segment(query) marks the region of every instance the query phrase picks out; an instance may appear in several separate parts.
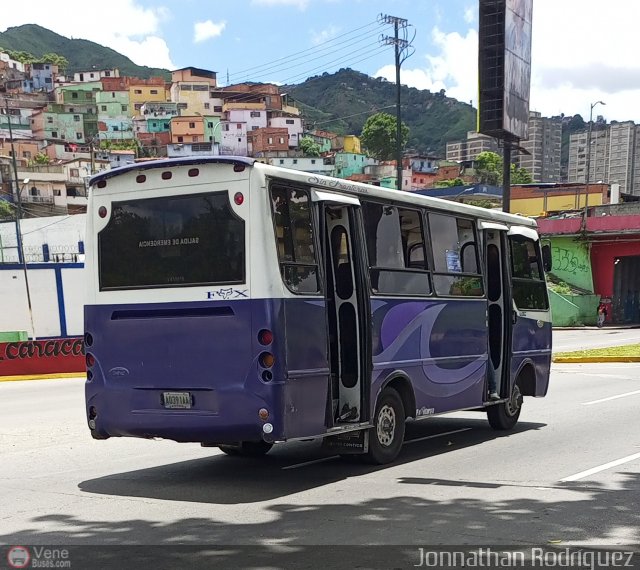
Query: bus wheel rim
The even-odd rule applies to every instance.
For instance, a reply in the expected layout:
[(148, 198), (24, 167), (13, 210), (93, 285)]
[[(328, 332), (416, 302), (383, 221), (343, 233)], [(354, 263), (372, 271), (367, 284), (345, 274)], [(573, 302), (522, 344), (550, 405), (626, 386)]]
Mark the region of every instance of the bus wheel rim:
[(518, 386), (516, 385), (513, 390), (511, 398), (505, 402), (505, 408), (506, 412), (509, 416), (513, 416), (517, 413), (521, 406), (521, 394)]
[(378, 440), (382, 446), (388, 447), (393, 443), (395, 436), (396, 418), (394, 409), (390, 406), (385, 404), (379, 411), (377, 425), (377, 434)]

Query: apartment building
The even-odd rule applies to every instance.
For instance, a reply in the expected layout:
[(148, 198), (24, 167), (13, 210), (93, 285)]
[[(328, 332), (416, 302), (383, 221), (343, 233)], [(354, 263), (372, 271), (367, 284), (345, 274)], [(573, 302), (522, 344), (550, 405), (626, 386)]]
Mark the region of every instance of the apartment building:
[(620, 191), (624, 193), (640, 195), (640, 126), (631, 121), (624, 122), (613, 122), (609, 125), (597, 124), (592, 128), (590, 145), (591, 149), (589, 154), (588, 145), (589, 133), (585, 131), (571, 135), (569, 146), (568, 183), (587, 183), (587, 163), (589, 163), (589, 171), (588, 182), (602, 182), (620, 185)]
[(498, 141), (492, 137), (472, 131), (467, 132), (467, 139), (462, 141), (454, 141), (446, 144), (446, 160), (456, 162), (472, 161), (482, 152), (488, 151), (495, 152), (499, 152)]
[(561, 181), (561, 155), (562, 133), (562, 119), (558, 117), (542, 117), (540, 112), (530, 112), (528, 130), (529, 138), (520, 142), (520, 146), (526, 151), (519, 154), (518, 158), (519, 166), (530, 173), (534, 182), (541, 183), (556, 183)]

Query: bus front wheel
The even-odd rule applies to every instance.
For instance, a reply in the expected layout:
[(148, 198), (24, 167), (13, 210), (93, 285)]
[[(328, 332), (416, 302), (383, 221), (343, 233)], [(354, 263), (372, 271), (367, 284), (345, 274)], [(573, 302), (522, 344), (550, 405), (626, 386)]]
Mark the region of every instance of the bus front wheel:
[(377, 464), (385, 464), (394, 461), (398, 455), (403, 444), (405, 432), (405, 413), (402, 401), (397, 391), (391, 388), (386, 388), (381, 393), (376, 406), (373, 426), (370, 431), (368, 452), (365, 457), (366, 462)]
[(272, 448), (273, 444), (262, 441), (242, 441), (239, 446), (228, 446), (222, 445), (218, 448), (224, 453), (231, 456), (258, 457), (266, 455), (270, 450)]
[(504, 402), (490, 406), (487, 410), (487, 415), (489, 423), (494, 430), (511, 430), (516, 424), (522, 409), (523, 397), (517, 384), (515, 384), (511, 397)]

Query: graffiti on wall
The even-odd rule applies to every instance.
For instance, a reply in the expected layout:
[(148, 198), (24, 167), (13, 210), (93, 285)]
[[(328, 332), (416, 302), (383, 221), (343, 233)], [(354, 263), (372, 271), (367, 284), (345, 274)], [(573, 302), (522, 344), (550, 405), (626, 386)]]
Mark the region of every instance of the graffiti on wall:
[(551, 272), (559, 279), (569, 284), (587, 291), (593, 291), (592, 271), (589, 248), (583, 243), (572, 238), (563, 237), (551, 238), (552, 262), (552, 268)]
[(590, 273), (590, 266), (586, 260), (577, 256), (573, 250), (561, 247), (552, 247), (553, 272), (560, 271), (567, 272), (575, 275), (579, 272), (584, 273)]

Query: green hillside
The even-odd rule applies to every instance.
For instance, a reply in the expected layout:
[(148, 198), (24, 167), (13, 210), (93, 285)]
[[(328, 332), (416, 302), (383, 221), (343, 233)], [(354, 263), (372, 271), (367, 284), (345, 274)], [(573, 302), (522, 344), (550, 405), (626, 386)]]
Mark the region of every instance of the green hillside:
[[(301, 84), (286, 86), (284, 90), (295, 99), (309, 125), (320, 129), (359, 135), (366, 120), (372, 114), (379, 111), (395, 114), (396, 85), (381, 78), (375, 78), (351, 69), (342, 69), (333, 74), (326, 73), (308, 79)], [(448, 97), (442, 92), (434, 92), (401, 86), (402, 121), (411, 129), (407, 150), (444, 155), (446, 141), (466, 138), (466, 132), (475, 129), (476, 111), (472, 106)]]
[(55, 33), (43, 27), (33, 24), (29, 24), (20, 26), (8, 28), (4, 33), (0, 33), (0, 47), (5, 49), (29, 52), (38, 58), (47, 53), (55, 53), (65, 57), (69, 62), (69, 67), (66, 72), (71, 73), (95, 69), (109, 69), (118, 68), (121, 75), (126, 75), (144, 78), (159, 76), (169, 79), (169, 74), (167, 70), (135, 65), (130, 59), (111, 49), (91, 41), (80, 39), (70, 39)]
[[(395, 114), (396, 85), (381, 78), (375, 78), (351, 69), (342, 69), (335, 73), (326, 73), (308, 79), (301, 84), (286, 86), (280, 90), (293, 97), (300, 108), (309, 127), (332, 131), (342, 134), (360, 134), (365, 121), (370, 115), (380, 111)], [(407, 150), (444, 156), (446, 141), (466, 138), (466, 132), (475, 129), (476, 111), (472, 106), (446, 96), (444, 90), (438, 93), (402, 86), (401, 91), (402, 119), (410, 129)], [(69, 62), (67, 74), (79, 71), (119, 68), (121, 74), (145, 78), (157, 75), (170, 79), (168, 70), (138, 66), (126, 57), (111, 49), (87, 40), (66, 38), (38, 25), (30, 24), (11, 28), (0, 34), (0, 47), (8, 50), (29, 52), (38, 58), (48, 53), (55, 53), (65, 57)]]

